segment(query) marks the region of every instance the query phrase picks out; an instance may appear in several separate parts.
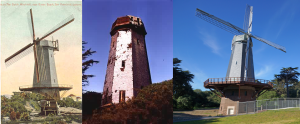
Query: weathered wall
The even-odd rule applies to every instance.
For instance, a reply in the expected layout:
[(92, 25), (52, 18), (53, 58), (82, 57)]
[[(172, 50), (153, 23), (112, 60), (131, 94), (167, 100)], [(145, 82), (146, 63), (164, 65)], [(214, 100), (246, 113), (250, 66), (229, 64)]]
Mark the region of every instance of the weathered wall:
[(117, 38), (119, 34), (118, 32), (111, 36), (111, 42), (109, 54), (107, 65), (106, 75), (105, 78), (103, 90), (102, 101), (102, 105), (109, 103), (111, 103), (112, 92), (113, 81), (114, 75), (114, 69), (116, 57), (116, 50), (117, 42)]
[[(124, 31), (118, 31), (119, 35), (117, 38), (116, 58), (114, 70), (114, 76), (112, 90), (112, 102), (115, 103), (119, 103), (119, 91), (121, 90), (125, 90), (125, 100), (132, 97), (133, 95), (133, 83), (132, 60), (132, 49), (128, 47), (131, 44), (132, 40), (132, 34), (131, 30), (126, 30)], [(122, 67), (122, 61), (125, 61), (125, 68)]]
[(227, 107), (230, 106), (234, 106), (234, 113), (235, 115), (238, 109), (237, 108), (238, 101), (234, 101), (228, 98), (223, 97), (222, 96), (219, 110), (219, 114), (227, 115)]
[[(141, 88), (146, 86), (152, 84), (151, 79), (149, 65), (147, 53), (145, 38), (145, 36), (136, 32), (133, 32), (132, 35), (132, 41), (133, 39), (132, 46), (132, 50), (133, 56), (132, 54), (133, 64), (133, 75), (134, 89), (141, 89)], [(137, 94), (136, 90), (134, 93), (135, 97)]]

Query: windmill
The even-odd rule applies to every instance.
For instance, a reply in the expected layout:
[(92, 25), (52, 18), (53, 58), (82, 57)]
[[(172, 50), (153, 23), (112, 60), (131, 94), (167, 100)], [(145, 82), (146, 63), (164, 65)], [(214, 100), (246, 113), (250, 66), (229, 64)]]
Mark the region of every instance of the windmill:
[[(231, 45), (231, 51), (232, 49), (230, 60), (225, 78), (210, 78), (204, 82), (204, 87), (208, 88), (214, 92), (216, 90), (222, 94), (222, 96), (217, 95), (221, 98), (221, 102), (220, 106), (219, 113), (225, 115), (235, 113), (233, 111), (237, 110), (235, 102), (252, 101), (256, 99), (259, 95), (263, 94), (265, 89), (272, 89), (273, 84), (266, 80), (255, 80), (253, 59), (252, 48), (253, 47), (252, 38), (256, 39), (271, 46), (284, 52), (286, 52), (285, 47), (279, 45), (270, 41), (264, 39), (256, 35), (251, 34), (252, 28), (253, 6), (246, 5), (246, 10), (244, 20), (244, 25), (242, 29), (236, 26), (217, 17), (197, 8), (196, 11), (196, 16), (212, 24), (233, 34), (234, 36)], [(232, 104), (233, 108), (227, 108)], [(245, 92), (242, 95), (241, 92)]]
[(21, 91), (30, 91), (44, 95), (47, 99), (52, 99), (59, 100), (60, 98), (59, 91), (63, 91), (65, 92), (71, 89), (72, 89), (72, 85), (59, 85), (57, 79), (55, 63), (54, 58), (54, 54), (53, 56), (54, 51), (59, 51), (59, 47), (58, 40), (54, 41), (52, 36), (52, 40), (45, 40), (45, 37), (46, 38), (55, 32), (74, 21), (74, 19), (73, 15), (72, 15), (65, 19), (55, 26), (48, 32), (40, 38), (36, 38), (35, 33), (35, 31), (33, 19), (32, 9), (31, 8), (29, 12), (28, 11), (29, 27), (33, 42), (31, 43), (30, 43), (7, 58), (5, 59), (5, 63), (7, 67), (8, 67), (19, 60), (33, 51), (34, 53), (34, 61), (35, 61), (33, 81), (33, 85), (27, 86), (23, 86), (19, 87), (20, 92)]

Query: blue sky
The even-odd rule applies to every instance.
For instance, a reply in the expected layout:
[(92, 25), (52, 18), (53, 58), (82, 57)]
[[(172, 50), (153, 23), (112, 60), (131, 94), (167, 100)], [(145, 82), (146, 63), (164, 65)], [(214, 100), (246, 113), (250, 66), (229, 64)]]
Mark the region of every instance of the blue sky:
[(146, 30), (148, 34), (146, 36), (146, 43), (149, 63), (152, 82), (155, 83), (170, 79), (173, 77), (172, 63), (173, 59), (173, 13), (172, 2), (168, 0), (162, 1), (124, 1), (120, 2), (112, 1), (95, 1), (85, 0), (81, 3), (83, 3), (83, 40), (88, 42), (85, 48), (90, 48), (98, 52), (89, 58), (100, 61), (100, 63), (93, 66), (85, 73), (89, 74), (93, 74), (96, 76), (89, 80), (91, 85), (82, 88), (91, 91), (102, 92), (105, 78), (106, 71), (109, 52), (111, 37), (109, 33), (113, 23), (118, 17), (127, 15), (131, 15), (136, 16), (141, 18), (145, 25)]
[(282, 1), (234, 0), (227, 1), (221, 0), (213, 0), (207, 1), (193, 0), (185, 1), (173, 0), (173, 26), (174, 32), (173, 49), (174, 53), (173, 56), (182, 60), (181, 67), (195, 75), (192, 85), (193, 89), (208, 90), (203, 87), (203, 82), (209, 78), (218, 78), (225, 77), (231, 53), (231, 42), (234, 35), (203, 20), (195, 16), (196, 8), (198, 8), (239, 27), (243, 28), (244, 19), (246, 4), (253, 6), (253, 22), (252, 33), (270, 41), (285, 47), (287, 52), (285, 53), (257, 40), (253, 39), (253, 46), (254, 68), (256, 79), (261, 79), (270, 80), (274, 79), (274, 74), (279, 74), (281, 67), (300, 67), (299, 48), (300, 44), (298, 36), (300, 35), (299, 27), (300, 29), (300, 9), (298, 6), (300, 5), (300, 1), (294, 0)]

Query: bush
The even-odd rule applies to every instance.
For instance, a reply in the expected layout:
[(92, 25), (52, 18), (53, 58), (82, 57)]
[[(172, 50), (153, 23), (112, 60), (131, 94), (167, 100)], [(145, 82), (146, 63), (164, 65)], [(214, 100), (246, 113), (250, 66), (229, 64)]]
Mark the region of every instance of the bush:
[(68, 98), (63, 98), (63, 100), (58, 100), (57, 102), (60, 107), (71, 107), (79, 109), (82, 109), (82, 102), (80, 101), (75, 101), (71, 98), (67, 97)]
[(191, 98), (191, 96), (180, 96), (179, 98), (178, 96), (177, 103), (177, 108), (180, 109), (193, 109), (192, 102), (193, 102)]
[(23, 112), (20, 117), (21, 121), (30, 121), (31, 120), (29, 114), (30, 113), (24, 112)]
[(21, 112), (17, 112), (16, 114), (16, 118), (19, 119), (20, 119), (21, 114), (19, 113)]
[(37, 101), (30, 100), (30, 102), (29, 100), (30, 104), (35, 110), (40, 111), (41, 107), (39, 105)]
[(108, 123), (144, 123), (161, 124), (159, 123), (165, 124), (169, 124), (173, 123), (173, 109), (172, 105), (173, 101), (172, 99), (173, 91), (173, 84), (172, 80), (168, 80), (163, 82), (150, 85), (140, 90), (136, 98), (133, 98), (126, 101), (118, 104), (114, 104), (108, 107), (99, 110), (94, 113), (92, 117), (82, 123), (91, 123), (96, 122), (105, 124)]
[(13, 110), (10, 115), (10, 120), (14, 121), (15, 119), (16, 121), (16, 114)]

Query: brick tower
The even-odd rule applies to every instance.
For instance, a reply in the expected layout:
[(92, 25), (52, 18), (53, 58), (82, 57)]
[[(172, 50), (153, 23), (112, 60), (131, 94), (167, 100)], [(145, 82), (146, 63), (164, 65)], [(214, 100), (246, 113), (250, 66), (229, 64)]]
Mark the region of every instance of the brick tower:
[(113, 24), (110, 32), (111, 38), (111, 42), (107, 67), (104, 85), (103, 90), (102, 101), (102, 105), (113, 103), (117, 103), (128, 100), (128, 99), (138, 95), (136, 89), (140, 89), (150, 84), (152, 84), (151, 79), (149, 65), (145, 40), (146, 31), (142, 20), (138, 17), (128, 15), (126, 16), (117, 18), (117, 19)]

